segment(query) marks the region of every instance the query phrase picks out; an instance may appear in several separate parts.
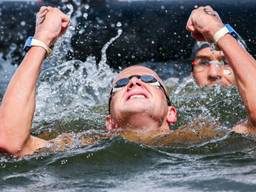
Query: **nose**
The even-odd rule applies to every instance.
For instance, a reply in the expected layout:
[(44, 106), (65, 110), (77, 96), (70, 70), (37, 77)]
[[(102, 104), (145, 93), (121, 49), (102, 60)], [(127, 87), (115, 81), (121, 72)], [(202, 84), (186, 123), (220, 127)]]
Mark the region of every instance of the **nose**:
[(140, 80), (136, 77), (132, 77), (129, 82), (128, 86), (128, 90), (129, 90), (135, 86), (141, 86), (142, 84), (141, 80)]
[(221, 77), (220, 70), (220, 66), (219, 66), (215, 64), (210, 64), (208, 70), (208, 80), (212, 81), (216, 81), (220, 79), (221, 79), (222, 75)]

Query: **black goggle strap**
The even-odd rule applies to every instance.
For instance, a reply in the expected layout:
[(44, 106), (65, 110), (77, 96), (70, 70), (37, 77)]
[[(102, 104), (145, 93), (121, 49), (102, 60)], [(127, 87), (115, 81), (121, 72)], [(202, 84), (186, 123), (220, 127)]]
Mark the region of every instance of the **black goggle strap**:
[(171, 106), (172, 105), (169, 97), (165, 89), (162, 84), (159, 83), (160, 86), (159, 86), (163, 91), (166, 97), (167, 102), (168, 106)]
[(156, 87), (161, 88), (163, 92), (166, 97), (167, 102), (168, 106), (171, 106), (171, 102), (165, 89), (162, 84), (158, 81), (156, 79), (156, 82), (148, 83), (149, 84)]

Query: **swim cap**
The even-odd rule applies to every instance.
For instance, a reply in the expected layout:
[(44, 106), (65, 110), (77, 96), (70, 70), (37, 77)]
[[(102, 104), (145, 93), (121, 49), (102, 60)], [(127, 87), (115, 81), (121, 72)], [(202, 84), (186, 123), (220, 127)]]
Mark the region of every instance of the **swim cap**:
[(192, 59), (194, 59), (196, 55), (196, 53), (202, 49), (209, 47), (210, 47), (210, 43), (209, 43), (205, 41), (196, 41), (196, 42), (193, 47), (192, 50), (192, 56), (191, 54)]

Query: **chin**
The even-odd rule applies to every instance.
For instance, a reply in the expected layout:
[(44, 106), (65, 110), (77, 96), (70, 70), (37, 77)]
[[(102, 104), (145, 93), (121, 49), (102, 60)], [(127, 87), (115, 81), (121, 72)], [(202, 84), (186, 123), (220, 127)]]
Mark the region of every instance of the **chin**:
[(125, 108), (130, 109), (128, 108), (135, 109), (135, 110), (138, 109), (148, 108), (151, 104), (150, 105), (150, 100), (138, 99), (132, 99), (134, 100), (129, 100), (125, 102), (124, 102), (122, 106)]
[(143, 105), (144, 106), (137, 106), (139, 105), (135, 106), (131, 105), (127, 107), (122, 109), (122, 112), (125, 113), (144, 113), (148, 111), (150, 111), (150, 110), (147, 106)]

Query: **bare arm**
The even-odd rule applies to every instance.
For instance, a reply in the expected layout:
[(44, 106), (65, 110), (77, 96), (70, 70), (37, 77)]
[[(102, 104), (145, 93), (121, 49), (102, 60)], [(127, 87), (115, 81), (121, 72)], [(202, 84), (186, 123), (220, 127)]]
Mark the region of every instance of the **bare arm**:
[[(1, 149), (11, 154), (21, 156), (32, 153), (37, 149), (45, 145), (46, 141), (31, 136), (30, 131), (32, 124), (33, 117), (35, 109), (35, 103), (36, 83), (39, 76), (42, 63), (46, 55), (46, 51), (40, 47), (32, 47), (28, 52), (13, 76), (4, 95), (0, 109), (0, 149)], [(46, 45), (51, 46), (58, 36), (62, 34), (67, 28), (69, 20), (62, 12), (55, 8), (47, 7), (42, 7), (37, 15), (37, 24), (34, 38), (44, 42)]]
[(256, 132), (256, 62), (255, 60), (245, 49), (241, 48), (235, 39), (230, 35), (226, 35), (218, 42), (218, 46), (222, 49), (226, 57), (230, 63), (235, 75), (238, 88), (239, 91), (248, 112), (249, 120), (250, 125), (249, 126), (251, 129), (253, 126)]
[[(231, 35), (227, 34), (220, 39), (217, 43), (218, 47), (223, 51), (230, 65), (234, 72), (238, 88), (239, 91), (247, 110), (249, 119), (248, 123), (245, 130), (241, 132), (256, 132), (256, 88), (255, 84), (256, 80), (256, 62), (254, 58), (244, 49), (243, 49)], [(192, 12), (189, 19), (187, 23), (187, 29), (191, 32), (193, 37), (198, 40), (206, 40), (209, 42), (213, 42), (213, 37), (216, 32), (223, 27), (223, 24), (217, 13), (211, 7), (207, 6), (205, 7), (201, 7), (193, 11)]]

